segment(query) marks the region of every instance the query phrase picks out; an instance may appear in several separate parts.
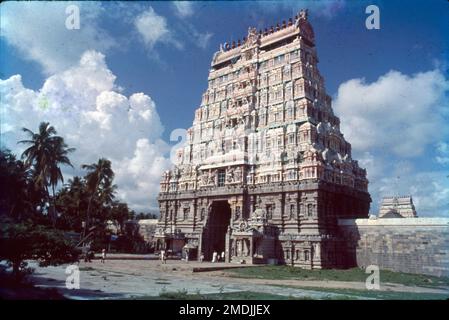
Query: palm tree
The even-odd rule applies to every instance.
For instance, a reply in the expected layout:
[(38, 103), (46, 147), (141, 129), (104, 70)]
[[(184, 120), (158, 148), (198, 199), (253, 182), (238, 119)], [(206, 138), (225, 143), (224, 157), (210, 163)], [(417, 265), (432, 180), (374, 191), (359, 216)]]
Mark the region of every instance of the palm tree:
[(0, 150), (0, 181), (3, 181), (0, 185), (0, 214), (7, 214), (19, 221), (26, 215), (30, 213), (32, 207), (31, 194), (32, 188), (31, 183), (31, 176), (29, 168), (21, 161), (16, 159), (15, 155), (8, 150)]
[(48, 187), (51, 186), (53, 198), (53, 222), (54, 222), (56, 210), (55, 195), (55, 188), (59, 181), (63, 182), (63, 176), (59, 165), (67, 165), (73, 167), (67, 155), (74, 151), (74, 148), (69, 148), (62, 137), (56, 135), (56, 129), (47, 122), (41, 122), (39, 126), (39, 132), (35, 133), (28, 129), (23, 127), (23, 131), (29, 135), (30, 139), (19, 141), (21, 143), (30, 145), (22, 154), (22, 158), (26, 158), (25, 162), (28, 167), (34, 166), (34, 181), (37, 187), (44, 189), (48, 199), (49, 193)]
[(56, 196), (57, 202), (57, 208), (64, 214), (61, 222), (63, 227), (76, 231), (80, 231), (81, 223), (84, 219), (81, 213), (84, 211), (84, 215), (87, 208), (87, 201), (88, 203), (85, 181), (81, 178), (76, 175), (73, 179), (69, 179), (67, 184), (63, 185), (65, 186), (59, 190)]
[(83, 197), (85, 193), (85, 187), (84, 182), (80, 177), (76, 176), (73, 179), (69, 180), (70, 192), (72, 193), (74, 201), (75, 201), (76, 209), (76, 213), (77, 217), (80, 217), (80, 206), (83, 199)]
[(84, 229), (84, 235), (86, 235), (91, 216), (92, 204), (95, 198), (100, 201), (101, 204), (112, 202), (116, 186), (112, 184), (114, 177), (114, 173), (111, 167), (111, 162), (106, 159), (102, 158), (96, 163), (88, 165), (82, 165), (82, 169), (86, 169), (88, 172), (86, 176), (87, 188), (88, 192), (90, 195), (87, 211), (87, 216)]
[(116, 202), (112, 204), (111, 216), (112, 214), (112, 219), (116, 221), (119, 227), (120, 233), (120, 234), (124, 234), (124, 229), (125, 221), (129, 219), (130, 217), (130, 212), (126, 203)]

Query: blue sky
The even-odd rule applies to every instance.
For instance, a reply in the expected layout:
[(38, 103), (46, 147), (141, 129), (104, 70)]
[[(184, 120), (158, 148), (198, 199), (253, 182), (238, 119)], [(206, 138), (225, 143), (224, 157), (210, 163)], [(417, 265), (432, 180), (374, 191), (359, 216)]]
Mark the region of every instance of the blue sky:
[[(51, 94), (70, 96), (74, 99), (73, 105), (80, 103), (67, 83), (74, 83), (67, 73), (86, 72), (86, 65), (79, 66), (82, 54), (90, 50), (101, 55), (89, 55), (85, 60), (99, 66), (104, 77), (88, 83), (85, 91), (96, 95), (85, 99), (90, 103), (115, 105), (112, 100), (126, 104), (141, 103), (143, 108), (151, 108), (153, 116), (150, 120), (142, 116), (141, 123), (122, 124), (121, 130), (141, 128), (141, 136), (133, 133), (129, 139), (129, 147), (111, 153), (109, 149), (85, 149), (80, 140), (70, 139), (84, 155), (78, 161), (94, 161), (100, 150), (117, 162), (119, 190), (122, 184), (121, 197), (139, 209), (154, 208), (158, 172), (168, 166), (169, 136), (173, 129), (191, 127), (194, 110), (199, 106), (201, 95), (206, 88), (211, 58), (221, 43), (245, 37), (249, 26), (264, 28), (293, 16), (303, 7), (309, 8), (309, 18), (315, 30), (320, 72), (325, 78), (327, 91), (334, 99), (334, 110), (341, 118), (343, 133), (353, 145), (353, 154), (368, 170), (374, 213), (381, 195), (412, 193), (420, 215), (449, 215), (449, 189), (448, 74), (449, 5), (447, 1), (288, 1), (269, 2), (235, 1), (209, 2), (185, 2), (79, 3), (81, 30), (64, 30), (65, 8), (71, 3), (54, 3), (50, 6), (40, 3), (2, 3), (2, 23), (0, 77), (3, 82), (2, 101), (3, 115), (2, 144), (15, 149), (13, 127), (21, 122), (37, 127), (17, 105), (24, 91), (38, 102), (50, 98), (50, 108), (58, 108), (57, 98)], [(365, 7), (375, 3), (380, 9), (380, 30), (367, 30), (365, 26)], [(151, 158), (152, 174), (144, 177), (151, 181), (145, 186), (136, 185), (130, 177), (139, 177), (144, 169), (144, 155)], [(144, 99), (131, 99), (134, 93), (143, 93)], [(78, 129), (74, 137), (88, 139)], [(95, 119), (105, 119), (105, 114), (95, 113)], [(8, 118), (8, 110), (15, 110), (15, 115)], [(98, 135), (110, 139), (104, 132), (98, 130)], [(71, 134), (69, 129), (61, 128), (61, 133)], [(57, 83), (58, 79), (66, 84), (62, 89)], [(103, 91), (113, 92), (107, 100)], [(10, 78), (21, 74), (20, 81)], [(67, 175), (80, 173), (75, 170)], [(133, 164), (137, 168), (129, 172)], [(114, 80), (108, 78), (112, 73)]]

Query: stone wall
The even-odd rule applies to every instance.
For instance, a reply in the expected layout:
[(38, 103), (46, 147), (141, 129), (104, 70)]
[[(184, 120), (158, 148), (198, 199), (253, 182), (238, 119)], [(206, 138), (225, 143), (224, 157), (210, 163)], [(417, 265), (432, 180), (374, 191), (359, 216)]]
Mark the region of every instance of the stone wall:
[(449, 276), (449, 218), (372, 218), (368, 219), (342, 219), (338, 220), (340, 234), (344, 239), (347, 246), (347, 256), (348, 266), (356, 266), (365, 267), (369, 265), (378, 265), (380, 269), (384, 269), (403, 272), (441, 276)]

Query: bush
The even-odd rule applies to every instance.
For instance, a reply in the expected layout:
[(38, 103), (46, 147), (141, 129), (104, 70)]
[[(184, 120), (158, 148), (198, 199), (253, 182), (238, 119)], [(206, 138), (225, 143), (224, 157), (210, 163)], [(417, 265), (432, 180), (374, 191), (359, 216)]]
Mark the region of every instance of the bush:
[(35, 260), (42, 266), (58, 265), (78, 261), (78, 256), (80, 252), (65, 238), (63, 232), (47, 226), (37, 225), (30, 222), (26, 222), (16, 223), (8, 221), (2, 221), (0, 229), (0, 260), (6, 260), (9, 267), (12, 267), (16, 280), (20, 282), (25, 276), (33, 271), (27, 267), (27, 260)]

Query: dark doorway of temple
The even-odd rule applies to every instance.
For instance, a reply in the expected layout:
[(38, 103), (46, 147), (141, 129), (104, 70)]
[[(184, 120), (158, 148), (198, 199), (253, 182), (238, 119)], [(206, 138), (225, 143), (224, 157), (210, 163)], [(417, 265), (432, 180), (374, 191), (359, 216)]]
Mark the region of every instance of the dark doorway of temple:
[(211, 261), (213, 253), (215, 250), (219, 256), (221, 252), (225, 251), (225, 239), (227, 230), (230, 223), (231, 217), (231, 210), (228, 202), (224, 200), (222, 201), (214, 201), (209, 212), (209, 216), (203, 234), (202, 245), (205, 261)]

